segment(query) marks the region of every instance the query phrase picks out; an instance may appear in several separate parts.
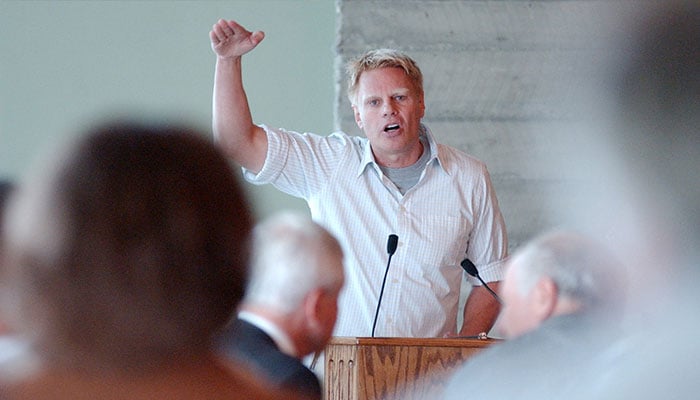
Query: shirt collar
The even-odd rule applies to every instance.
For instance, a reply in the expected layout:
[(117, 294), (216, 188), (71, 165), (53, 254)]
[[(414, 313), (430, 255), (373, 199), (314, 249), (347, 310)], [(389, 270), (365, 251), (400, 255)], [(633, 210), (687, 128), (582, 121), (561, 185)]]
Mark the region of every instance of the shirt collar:
[[(446, 173), (448, 172), (444, 167), (444, 162), (441, 158), (438, 150), (438, 146), (430, 129), (422, 123), (420, 126), (421, 135), (424, 135), (427, 139), (429, 147), (430, 155), (429, 159), (426, 165), (430, 165), (435, 159), (441, 168)], [(364, 146), (362, 158), (357, 172), (357, 176), (361, 176), (370, 164), (376, 171), (380, 170), (372, 152), (369, 140), (367, 139)]]

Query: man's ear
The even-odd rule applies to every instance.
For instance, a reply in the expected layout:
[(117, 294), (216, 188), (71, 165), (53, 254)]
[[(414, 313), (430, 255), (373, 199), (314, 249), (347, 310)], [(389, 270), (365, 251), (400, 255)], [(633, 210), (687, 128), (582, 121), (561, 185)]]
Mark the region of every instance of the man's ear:
[(319, 329), (322, 325), (322, 302), (323, 292), (319, 287), (309, 292), (305, 298), (304, 302), (304, 306), (305, 316), (309, 327), (313, 329)]
[(532, 291), (533, 301), (533, 312), (535, 317), (541, 322), (551, 317), (557, 305), (558, 299), (558, 289), (556, 284), (550, 277), (542, 277), (536, 284)]
[(353, 112), (354, 114), (354, 118), (357, 125), (362, 131), (363, 128), (363, 124), (361, 119), (360, 114), (356, 105), (352, 105)]
[(421, 118), (423, 118), (425, 114), (425, 107), (424, 96), (422, 93), (419, 97), (420, 108), (421, 110), (419, 116)]

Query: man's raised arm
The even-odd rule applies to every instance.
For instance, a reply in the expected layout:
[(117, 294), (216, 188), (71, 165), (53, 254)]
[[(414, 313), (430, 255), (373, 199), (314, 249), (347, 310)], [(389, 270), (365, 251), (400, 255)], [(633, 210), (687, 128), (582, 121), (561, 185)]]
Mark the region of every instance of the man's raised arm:
[(257, 46), (264, 37), (264, 33), (260, 31), (251, 33), (234, 21), (219, 20), (213, 27), (210, 33), (211, 45), (213, 50), (217, 55), (213, 99), (213, 127), (214, 137), (227, 156), (240, 165), (255, 172), (259, 172), (264, 163), (267, 151), (267, 138), (265, 132), (253, 123), (246, 94), (243, 87), (241, 60), (242, 56)]

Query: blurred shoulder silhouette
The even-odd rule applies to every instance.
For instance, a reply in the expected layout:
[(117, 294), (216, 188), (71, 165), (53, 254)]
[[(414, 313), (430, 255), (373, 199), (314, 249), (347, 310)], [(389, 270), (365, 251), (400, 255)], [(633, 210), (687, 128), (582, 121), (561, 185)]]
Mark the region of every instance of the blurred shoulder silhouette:
[(243, 295), (248, 259), (248, 237), (253, 222), (247, 201), (225, 158), (201, 133), (188, 127), (127, 121), (95, 126), (41, 164), (20, 186), (9, 202), (5, 229), (6, 262), (2, 271), (3, 313), (14, 331), (28, 343), (29, 351), (22, 357), (0, 366), (2, 399), (166, 399), (274, 398), (274, 394), (241, 368), (222, 361), (212, 352), (212, 335), (222, 328)]

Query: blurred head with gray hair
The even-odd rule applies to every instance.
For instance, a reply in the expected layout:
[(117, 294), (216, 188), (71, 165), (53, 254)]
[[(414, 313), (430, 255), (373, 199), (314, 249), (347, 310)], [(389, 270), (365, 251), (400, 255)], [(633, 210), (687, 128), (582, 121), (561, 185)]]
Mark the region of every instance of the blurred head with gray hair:
[(621, 310), (623, 299), (622, 267), (605, 246), (583, 235), (571, 232), (557, 231), (540, 236), (515, 253), (508, 261), (508, 267), (501, 291), (504, 303), (499, 323), (504, 335), (509, 338), (517, 337), (536, 328), (547, 319), (560, 315), (576, 313), (586, 313), (590, 315), (619, 314)]

